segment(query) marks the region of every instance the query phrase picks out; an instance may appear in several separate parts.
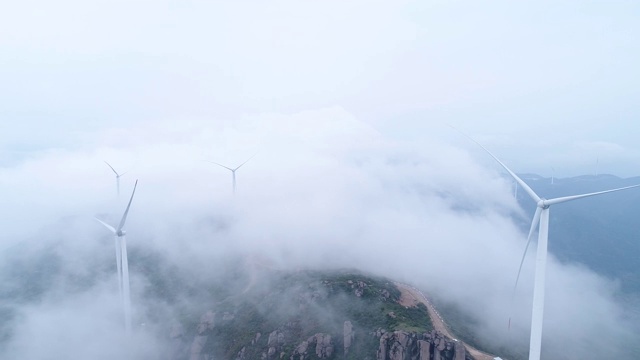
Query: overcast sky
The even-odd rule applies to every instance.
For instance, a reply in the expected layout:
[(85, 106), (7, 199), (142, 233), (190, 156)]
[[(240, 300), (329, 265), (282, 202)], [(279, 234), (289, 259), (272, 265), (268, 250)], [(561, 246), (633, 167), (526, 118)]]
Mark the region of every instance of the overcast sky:
[(421, 143), (428, 132), (461, 146), (470, 146), (442, 124), (450, 123), (478, 138), (518, 172), (536, 172), (550, 176), (552, 166), (558, 177), (599, 172), (634, 177), (640, 164), (638, 92), (640, 52), (636, 39), (640, 38), (640, 4), (636, 1), (348, 1), (89, 1), (67, 0), (55, 1), (8, 1), (0, 7), (0, 166), (13, 166), (41, 149), (92, 146), (84, 133), (131, 127), (140, 122), (205, 120), (212, 123), (239, 119), (244, 115), (296, 112), (338, 106), (389, 136)]

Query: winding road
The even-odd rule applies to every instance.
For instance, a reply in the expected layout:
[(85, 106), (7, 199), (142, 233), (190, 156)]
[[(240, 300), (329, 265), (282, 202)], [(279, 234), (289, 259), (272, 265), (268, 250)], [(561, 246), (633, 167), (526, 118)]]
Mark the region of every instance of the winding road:
[[(423, 304), (427, 307), (429, 315), (430, 316), (435, 330), (456, 341), (458, 341), (456, 337), (451, 332), (440, 315), (431, 302), (420, 290), (406, 284), (398, 283), (394, 283), (401, 292), (400, 303), (405, 306), (415, 306), (419, 303)], [(494, 360), (495, 356), (483, 352), (463, 342), (464, 345), (468, 353), (476, 360)]]

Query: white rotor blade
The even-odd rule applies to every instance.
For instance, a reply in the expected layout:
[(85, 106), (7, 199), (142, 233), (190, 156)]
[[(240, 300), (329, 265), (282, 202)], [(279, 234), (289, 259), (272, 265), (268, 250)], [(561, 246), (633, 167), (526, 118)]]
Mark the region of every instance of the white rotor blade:
[(135, 193), (138, 181), (139, 180), (136, 180), (132, 194), (126, 209), (120, 222), (118, 226), (117, 231), (121, 231), (124, 226), (133, 198)]
[(206, 161), (217, 165), (227, 169), (233, 172), (236, 169), (233, 169), (219, 163), (207, 160), (204, 161)]
[(479, 146), (484, 150), (506, 170), (514, 179), (529, 195), (536, 203), (542, 199), (524, 182), (524, 181), (513, 172), (502, 162), (486, 148), (474, 139), (454, 127), (450, 125), (452, 128), (471, 140)]
[(640, 186), (640, 184), (619, 188), (586, 194), (576, 195), (563, 197), (546, 200), (542, 201), (545, 205), (550, 206), (556, 204), (573, 200), (597, 195), (607, 193), (633, 188)]
[(516, 290), (521, 272), (526, 255), (536, 227), (540, 219), (540, 215), (543, 208), (537, 207), (532, 221), (525, 248), (519, 267), (513, 291), (514, 295)]
[(111, 169), (116, 175), (118, 177), (121, 175), (117, 173), (117, 172), (108, 162), (104, 161)]
[[(511, 311), (513, 311), (516, 291), (524, 261), (525, 261), (526, 255), (536, 227), (539, 222), (542, 209), (541, 207), (536, 207), (536, 208), (527, 239), (527, 242), (523, 254), (519, 267), (514, 286), (512, 291), (511, 302)], [(508, 327), (510, 330), (511, 320), (511, 314), (509, 317)]]
[(114, 233), (116, 233), (116, 229), (114, 228), (110, 225), (97, 218), (94, 219), (96, 220), (106, 227), (108, 229)]
[(244, 162), (238, 166), (234, 169), (232, 170), (234, 171), (238, 169), (245, 164), (254, 157), (255, 157), (255, 154), (252, 156)]

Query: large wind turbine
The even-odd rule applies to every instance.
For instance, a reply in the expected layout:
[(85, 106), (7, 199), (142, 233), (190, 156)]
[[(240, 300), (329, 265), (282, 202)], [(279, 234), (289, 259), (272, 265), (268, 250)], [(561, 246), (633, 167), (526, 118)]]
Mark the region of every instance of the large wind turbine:
[(115, 237), (116, 257), (120, 295), (123, 303), (125, 324), (125, 330), (127, 334), (131, 333), (132, 324), (131, 317), (131, 309), (130, 290), (128, 262), (126, 243), (126, 232), (123, 230), (126, 220), (136, 189), (138, 180), (136, 180), (131, 197), (117, 228), (115, 228), (99, 219), (95, 218), (108, 229), (114, 233)]
[(104, 161), (114, 173), (116, 175), (117, 193), (117, 194), (119, 198), (120, 182), (120, 177), (127, 173), (126, 172), (119, 174), (108, 162)]
[(206, 161), (217, 165), (229, 170), (232, 174), (232, 179), (233, 193), (235, 196), (236, 190), (236, 171), (254, 157), (256, 155), (253, 155), (248, 159), (235, 168), (231, 168), (216, 162), (205, 160)]
[(530, 341), (529, 360), (540, 360), (544, 301), (545, 279), (549, 221), (549, 212), (550, 206), (569, 201), (602, 194), (628, 189), (640, 186), (640, 184), (608, 190), (591, 193), (548, 199), (541, 198), (519, 177), (487, 149), (472, 138), (469, 138), (483, 149), (504, 168), (535, 202), (537, 206), (529, 232), (525, 249), (520, 265), (516, 279), (515, 285), (517, 286), (523, 263), (536, 226), (539, 224), (538, 233), (538, 244), (536, 258), (532, 315)]

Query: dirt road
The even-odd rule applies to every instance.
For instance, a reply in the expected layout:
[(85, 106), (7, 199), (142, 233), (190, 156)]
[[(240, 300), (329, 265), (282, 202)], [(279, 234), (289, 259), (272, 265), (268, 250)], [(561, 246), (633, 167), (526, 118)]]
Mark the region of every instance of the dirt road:
[[(419, 290), (408, 285), (399, 283), (395, 283), (395, 284), (401, 292), (400, 303), (405, 306), (415, 306), (419, 303), (423, 303), (427, 308), (435, 330), (439, 331), (446, 336), (452, 339), (457, 339), (451, 332), (438, 312), (426, 296)], [(468, 353), (477, 360), (493, 360), (495, 357), (479, 350), (465, 343), (463, 343)]]

